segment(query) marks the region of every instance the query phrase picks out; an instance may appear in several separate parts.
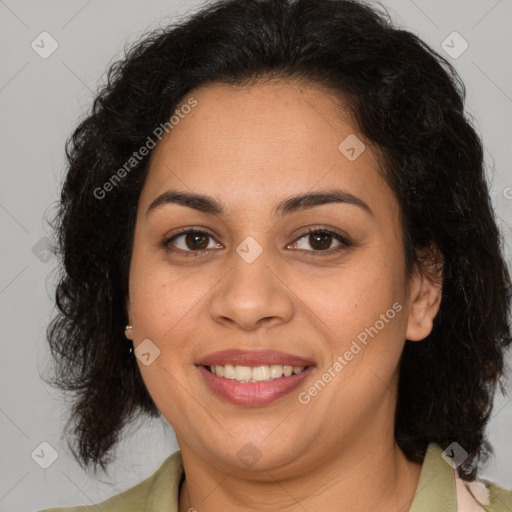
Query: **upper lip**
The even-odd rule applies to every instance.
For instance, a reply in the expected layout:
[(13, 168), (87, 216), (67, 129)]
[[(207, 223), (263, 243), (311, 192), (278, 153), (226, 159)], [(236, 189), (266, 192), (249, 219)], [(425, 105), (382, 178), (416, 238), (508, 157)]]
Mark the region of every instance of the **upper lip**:
[(228, 349), (209, 354), (200, 360), (196, 365), (209, 366), (219, 365), (223, 366), (228, 364), (244, 366), (280, 365), (301, 366), (310, 366), (314, 364), (313, 362), (304, 358), (283, 352), (269, 349), (253, 350)]

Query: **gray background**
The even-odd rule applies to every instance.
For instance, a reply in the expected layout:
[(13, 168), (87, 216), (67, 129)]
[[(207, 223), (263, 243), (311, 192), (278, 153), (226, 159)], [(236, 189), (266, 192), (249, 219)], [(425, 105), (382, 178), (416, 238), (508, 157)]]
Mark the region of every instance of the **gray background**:
[[(60, 392), (46, 386), (39, 377), (46, 371), (48, 356), (44, 332), (53, 308), (52, 300), (55, 281), (55, 258), (45, 251), (45, 238), (49, 232), (43, 216), (52, 214), (50, 206), (57, 198), (64, 167), (64, 142), (89, 106), (98, 85), (103, 81), (108, 64), (121, 56), (124, 43), (133, 41), (146, 31), (183, 15), (201, 3), (193, 1), (154, 0), (143, 2), (113, 0), (31, 1), (0, 0), (0, 41), (2, 52), (0, 79), (1, 130), (0, 153), (2, 180), (0, 211), (2, 258), (0, 293), (2, 335), (0, 424), (2, 457), (0, 484), (0, 511), (37, 510), (44, 507), (94, 503), (133, 485), (152, 473), (177, 446), (171, 428), (161, 420), (147, 421), (132, 430), (118, 449), (119, 456), (108, 475), (91, 476), (84, 472), (72, 458), (61, 436), (65, 408)], [(467, 105), (484, 140), (495, 208), (507, 241), (507, 255), (510, 262), (512, 212), (511, 133), (512, 93), (510, 24), (512, 20), (511, 0), (413, 0), (385, 1), (399, 23), (407, 27), (443, 54), (441, 43), (455, 30), (470, 44), (467, 50), (455, 59), (449, 56), (468, 88)], [(509, 397), (498, 397), (488, 432), (497, 454), (483, 468), (482, 475), (512, 490), (512, 377), (509, 369)], [(45, 30), (58, 42), (58, 49), (45, 60), (30, 45)], [(38, 447), (44, 440), (56, 450), (58, 457), (46, 470), (34, 462), (50, 463), (51, 450)], [(454, 51), (462, 48), (460, 39), (447, 39)]]

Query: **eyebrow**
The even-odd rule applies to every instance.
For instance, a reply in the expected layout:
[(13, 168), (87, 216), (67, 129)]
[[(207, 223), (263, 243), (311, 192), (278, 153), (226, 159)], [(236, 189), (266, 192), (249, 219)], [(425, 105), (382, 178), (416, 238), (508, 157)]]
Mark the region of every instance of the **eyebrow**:
[[(331, 189), (312, 193), (305, 193), (287, 198), (275, 207), (273, 210), (274, 215), (283, 216), (308, 209), (317, 206), (334, 203), (340, 203), (352, 205), (359, 207), (368, 213), (372, 215), (374, 214), (366, 202), (350, 193), (339, 189)], [(152, 201), (147, 210), (146, 215), (155, 210), (167, 204), (176, 204), (188, 207), (204, 213), (216, 215), (223, 215), (226, 210), (220, 201), (210, 196), (199, 194), (184, 192), (170, 189), (165, 192)]]

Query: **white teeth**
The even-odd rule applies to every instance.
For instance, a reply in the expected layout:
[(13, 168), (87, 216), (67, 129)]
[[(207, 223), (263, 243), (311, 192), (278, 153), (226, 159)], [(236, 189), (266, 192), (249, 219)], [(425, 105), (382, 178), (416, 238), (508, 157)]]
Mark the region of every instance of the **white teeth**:
[(235, 368), (235, 379), (239, 381), (246, 380), (251, 380), (252, 376), (252, 371), (251, 367), (245, 366), (241, 366), (237, 365)]
[(262, 365), (254, 367), (237, 365), (217, 365), (208, 367), (212, 374), (232, 380), (236, 380), (242, 382), (256, 382), (267, 381), (283, 377), (291, 377), (289, 376), (300, 374), (306, 367), (302, 366), (280, 365)]
[(235, 368), (233, 365), (229, 365), (229, 364), (224, 366), (224, 378), (227, 378), (233, 380), (235, 379)]
[(265, 381), (270, 379), (271, 372), (269, 366), (260, 366), (252, 368), (252, 379), (258, 381)]
[(280, 378), (282, 375), (283, 371), (283, 367), (280, 365), (271, 365), (270, 368), (271, 378), (275, 379), (276, 378)]

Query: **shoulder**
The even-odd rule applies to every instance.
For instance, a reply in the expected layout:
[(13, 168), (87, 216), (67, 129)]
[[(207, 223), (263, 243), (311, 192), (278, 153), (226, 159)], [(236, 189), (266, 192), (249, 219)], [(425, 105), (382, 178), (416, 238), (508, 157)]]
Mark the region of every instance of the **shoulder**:
[(103, 512), (123, 512), (144, 510), (148, 512), (163, 510), (174, 512), (177, 508), (177, 503), (179, 491), (179, 487), (183, 473), (181, 454), (178, 450), (167, 458), (153, 475), (133, 487), (98, 504), (65, 508), (54, 508), (46, 509), (39, 512), (95, 512), (99, 509)]
[(504, 489), (490, 482), (483, 480), (476, 480), (472, 482), (467, 482), (457, 477), (456, 480), (456, 486), (457, 500), (460, 510), (464, 512), (480, 512), (483, 510), (489, 512), (507, 512), (512, 510), (512, 491)]
[(411, 507), (409, 512), (431, 512), (435, 511), (452, 512), (512, 512), (512, 492), (501, 488), (493, 483), (483, 480), (465, 481), (459, 477), (453, 459), (454, 455), (453, 450), (449, 452), (443, 451), (438, 445), (431, 443), (428, 447), (425, 455), (418, 485)]

